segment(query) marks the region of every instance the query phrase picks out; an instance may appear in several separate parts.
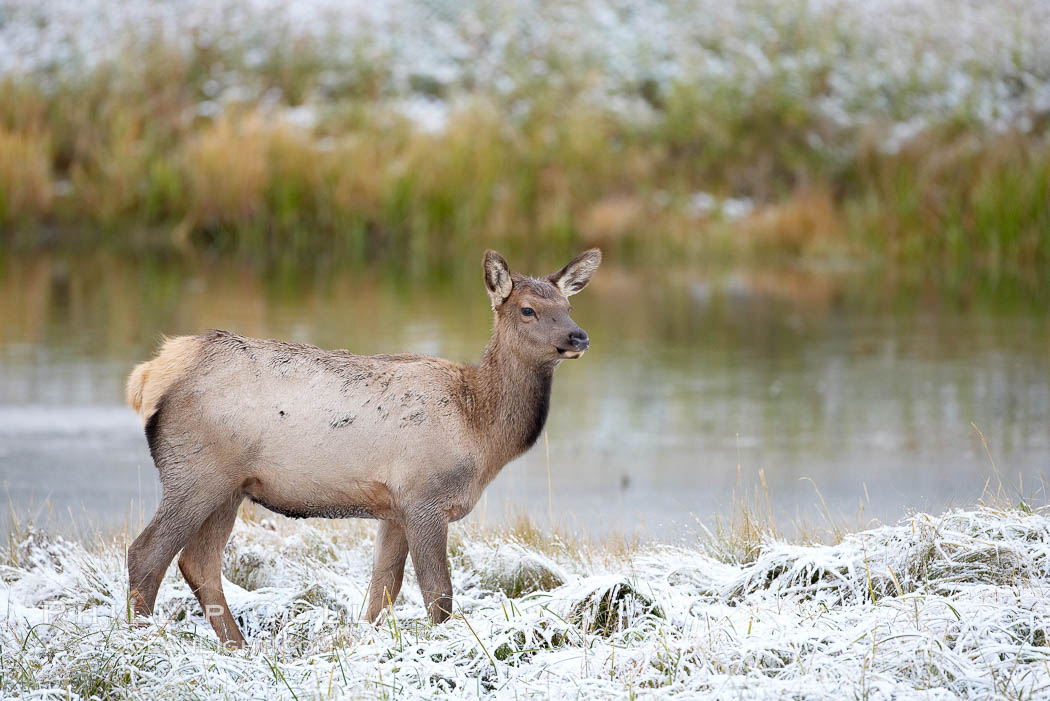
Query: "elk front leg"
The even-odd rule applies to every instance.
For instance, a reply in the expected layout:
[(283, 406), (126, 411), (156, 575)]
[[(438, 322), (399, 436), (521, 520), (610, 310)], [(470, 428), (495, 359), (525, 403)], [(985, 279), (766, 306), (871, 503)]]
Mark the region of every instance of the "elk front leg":
[(409, 519), (406, 528), (407, 540), (417, 578), (428, 614), (434, 623), (444, 622), (452, 613), (452, 587), (447, 558), (447, 540), (448, 524), (443, 515), (439, 513)]
[(366, 616), (369, 621), (375, 622), (387, 604), (395, 601), (402, 585), (405, 564), (409, 549), (404, 527), (395, 521), (380, 521), (376, 542), (372, 578), (369, 593), (369, 598)]

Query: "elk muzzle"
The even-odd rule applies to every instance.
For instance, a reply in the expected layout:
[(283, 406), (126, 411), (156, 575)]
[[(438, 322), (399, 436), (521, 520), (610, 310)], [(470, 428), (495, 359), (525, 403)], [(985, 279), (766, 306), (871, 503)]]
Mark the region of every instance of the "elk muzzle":
[(589, 349), (589, 339), (587, 333), (578, 326), (568, 334), (565, 344), (557, 346), (557, 351), (560, 358), (573, 359), (581, 357), (585, 351)]

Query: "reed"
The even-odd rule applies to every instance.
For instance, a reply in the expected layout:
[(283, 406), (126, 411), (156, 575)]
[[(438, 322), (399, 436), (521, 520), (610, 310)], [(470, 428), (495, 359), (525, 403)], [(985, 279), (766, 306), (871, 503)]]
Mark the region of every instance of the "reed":
[(12, 224), (35, 220), (39, 221), (49, 213), (54, 196), (54, 187), (51, 170), (51, 153), (50, 142), (46, 134), (31, 131), (21, 132), (10, 131), (0, 127), (0, 224)]
[(521, 82), (510, 96), (479, 90), (462, 99), (444, 101), (444, 121), (436, 130), (406, 116), (381, 89), (382, 64), (355, 63), (371, 80), (317, 97), (326, 63), (311, 51), (283, 54), (249, 71), (261, 93), (221, 105), (209, 100), (209, 61), (242, 62), (241, 54), (201, 46), (187, 52), (161, 42), (144, 49), (130, 46), (120, 58), (47, 85), (34, 77), (7, 76), (0, 84), (0, 220), (6, 224), (0, 243), (33, 245), (44, 226), (66, 241), (90, 238), (133, 251), (143, 247), (212, 249), (253, 258), (330, 258), (358, 261), (405, 255), (420, 266), (447, 261), (467, 249), (490, 245), (560, 249), (594, 243), (626, 255), (647, 257), (764, 259), (851, 257), (902, 266), (939, 266), (999, 271), (1036, 270), (1050, 257), (1050, 125), (1003, 132), (967, 120), (935, 123), (890, 150), (876, 127), (831, 125), (817, 107), (823, 63), (792, 74), (780, 68), (746, 90), (731, 82), (677, 80), (666, 89), (638, 87), (651, 106), (643, 120), (588, 99), (588, 66), (566, 66), (567, 83)]

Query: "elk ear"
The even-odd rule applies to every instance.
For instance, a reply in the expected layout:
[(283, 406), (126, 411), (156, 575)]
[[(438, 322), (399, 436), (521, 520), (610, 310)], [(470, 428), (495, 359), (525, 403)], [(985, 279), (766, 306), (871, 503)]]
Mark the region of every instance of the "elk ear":
[(546, 279), (557, 287), (566, 297), (578, 293), (586, 287), (593, 273), (598, 267), (602, 259), (602, 255), (600, 249), (594, 248), (583, 252), (577, 256), (558, 272), (548, 275)]
[(510, 295), (512, 288), (512, 282), (507, 262), (500, 254), (492, 250), (487, 250), (484, 255), (483, 264), (486, 289), (492, 302), (493, 310), (501, 305)]

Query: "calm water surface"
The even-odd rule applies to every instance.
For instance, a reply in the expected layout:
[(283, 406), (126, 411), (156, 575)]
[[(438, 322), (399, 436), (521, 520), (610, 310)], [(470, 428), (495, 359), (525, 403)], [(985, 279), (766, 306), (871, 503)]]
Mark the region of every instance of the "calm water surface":
[[(906, 289), (871, 275), (781, 271), (722, 271), (633, 269), (608, 260), (585, 292), (574, 298), (574, 318), (592, 337), (592, 349), (582, 360), (564, 363), (557, 374), (548, 426), (550, 481), (544, 440), (499, 475), (470, 518), (491, 523), (523, 511), (542, 524), (549, 518), (593, 532), (628, 531), (670, 540), (693, 537), (699, 520), (730, 512), (735, 494), (751, 490), (763, 471), (777, 520), (820, 520), (818, 489), (831, 510), (852, 522), (892, 521), (910, 510), (972, 504), (996, 474), (974, 427), (980, 427), (1004, 484), (1033, 495), (1050, 465), (1050, 321), (1035, 292), (987, 293), (961, 285), (949, 293), (918, 285)], [(122, 402), (122, 384), (132, 364), (148, 357), (161, 334), (190, 333), (213, 327), (367, 353), (407, 351), (476, 362), (487, 340), (491, 313), (473, 257), (459, 279), (421, 282), (377, 270), (282, 272), (220, 262), (152, 261), (94, 255), (76, 257), (18, 256), (0, 259), (0, 477), (14, 511), (59, 526), (136, 527), (156, 504), (159, 488), (138, 419)], [(562, 261), (546, 261), (527, 272), (544, 273)]]

